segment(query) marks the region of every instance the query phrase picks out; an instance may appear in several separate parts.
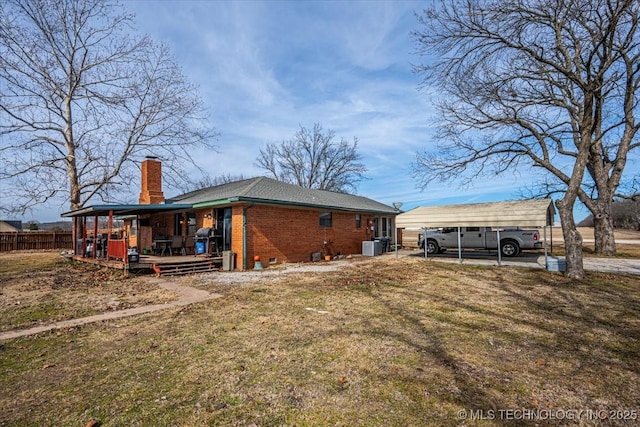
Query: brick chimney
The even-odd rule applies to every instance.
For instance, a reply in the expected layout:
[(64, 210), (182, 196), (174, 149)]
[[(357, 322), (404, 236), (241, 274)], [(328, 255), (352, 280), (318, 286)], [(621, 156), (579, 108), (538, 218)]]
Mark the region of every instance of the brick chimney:
[(139, 198), (139, 204), (158, 204), (164, 202), (164, 196), (162, 190), (162, 166), (161, 162), (157, 160), (157, 157), (147, 156), (141, 165), (141, 192)]

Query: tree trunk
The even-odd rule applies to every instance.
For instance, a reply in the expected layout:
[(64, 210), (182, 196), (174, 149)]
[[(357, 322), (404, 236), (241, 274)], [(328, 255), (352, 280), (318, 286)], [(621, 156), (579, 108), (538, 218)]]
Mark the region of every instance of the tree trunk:
[(583, 266), (582, 243), (582, 237), (576, 228), (575, 221), (573, 214), (573, 204), (567, 202), (563, 199), (556, 202), (562, 226), (565, 245), (566, 257), (566, 276), (575, 279), (583, 279), (585, 276)]
[(610, 203), (604, 203), (599, 203), (598, 211), (593, 213), (595, 246), (595, 253), (610, 256), (616, 255), (616, 245), (614, 237), (614, 228), (611, 201)]
[(71, 97), (65, 97), (64, 102), (65, 127), (64, 131), (66, 151), (66, 164), (67, 174), (69, 181), (70, 203), (70, 209), (73, 211), (81, 208), (82, 206), (80, 189), (77, 165), (76, 157), (75, 153), (76, 147), (74, 139), (73, 129), (72, 108)]

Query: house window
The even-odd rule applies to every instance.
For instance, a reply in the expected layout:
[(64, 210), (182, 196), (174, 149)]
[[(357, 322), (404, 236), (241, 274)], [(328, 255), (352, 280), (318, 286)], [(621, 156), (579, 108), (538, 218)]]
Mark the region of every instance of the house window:
[(357, 229), (361, 228), (361, 214), (356, 214), (355, 217), (355, 225)]
[(320, 227), (331, 227), (332, 225), (332, 213), (330, 212), (320, 212)]
[(381, 217), (380, 220), (381, 230), (379, 230), (380, 232), (380, 237), (391, 237), (392, 229), (392, 222), (391, 218), (385, 217)]
[(187, 215), (187, 236), (195, 236), (196, 230), (196, 216), (195, 212), (188, 212)]

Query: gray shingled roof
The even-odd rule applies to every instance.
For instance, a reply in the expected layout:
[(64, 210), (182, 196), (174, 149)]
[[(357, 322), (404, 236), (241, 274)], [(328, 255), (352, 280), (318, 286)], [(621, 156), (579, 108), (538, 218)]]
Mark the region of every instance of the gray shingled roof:
[(203, 189), (177, 196), (167, 200), (167, 203), (192, 204), (197, 208), (212, 204), (227, 202), (243, 201), (250, 202), (324, 208), (353, 211), (378, 213), (395, 214), (394, 208), (365, 197), (328, 191), (309, 189), (275, 180), (267, 177), (257, 177)]

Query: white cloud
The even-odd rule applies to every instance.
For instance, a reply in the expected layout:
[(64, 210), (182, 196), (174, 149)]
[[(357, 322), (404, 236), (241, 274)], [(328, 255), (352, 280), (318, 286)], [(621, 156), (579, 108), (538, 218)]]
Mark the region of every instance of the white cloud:
[(169, 45), (188, 78), (200, 86), (200, 93), (210, 110), (213, 126), (221, 133), (218, 153), (198, 152), (194, 157), (214, 176), (226, 174), (251, 176), (264, 173), (253, 166), (259, 150), (267, 143), (292, 138), (300, 125), (311, 127), (315, 122), (349, 140), (356, 136), (369, 173), (368, 180), (361, 183), (359, 193), (386, 203), (403, 200), (406, 206), (451, 200), (452, 194), (470, 200), (481, 200), (510, 192), (514, 183), (502, 179), (498, 188), (493, 182), (470, 189), (455, 191), (448, 187), (420, 192), (410, 174), (410, 165), (418, 149), (423, 149), (430, 139), (432, 108), (428, 94), (417, 90), (420, 78), (411, 72), (410, 62), (419, 60), (411, 55), (413, 47), (409, 32), (418, 25), (412, 12), (420, 8), (420, 3), (412, 1), (372, 2), (344, 2), (306, 1), (302, 2), (154, 1), (127, 1), (124, 6), (137, 14), (138, 27), (159, 41)]

